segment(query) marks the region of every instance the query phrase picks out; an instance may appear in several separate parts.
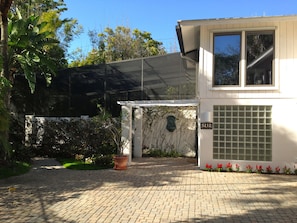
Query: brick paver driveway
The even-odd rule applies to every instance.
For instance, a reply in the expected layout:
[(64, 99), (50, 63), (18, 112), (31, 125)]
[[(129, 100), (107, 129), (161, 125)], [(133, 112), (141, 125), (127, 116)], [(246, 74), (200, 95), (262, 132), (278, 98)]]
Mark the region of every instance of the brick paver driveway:
[[(240, 173), (212, 172), (200, 171), (194, 164), (194, 160), (183, 158), (171, 159), (151, 158), (134, 159), (132, 165), (125, 171), (106, 170), (92, 171), (73, 171), (62, 168), (55, 160), (47, 159), (37, 159), (33, 169), (27, 174), (0, 181), (0, 222), (65, 222), (69, 223), (114, 222), (177, 222), (293, 222), (297, 222), (297, 176)], [(8, 188), (16, 188), (16, 191), (9, 191)]]

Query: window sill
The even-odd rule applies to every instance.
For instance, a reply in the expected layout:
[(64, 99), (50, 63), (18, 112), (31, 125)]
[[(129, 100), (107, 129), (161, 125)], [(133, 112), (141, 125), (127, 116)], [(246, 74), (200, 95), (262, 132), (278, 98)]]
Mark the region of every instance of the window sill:
[(237, 86), (231, 87), (228, 86), (224, 87), (212, 87), (208, 89), (211, 91), (275, 91), (279, 90), (279, 88), (274, 86), (253, 86), (241, 87)]

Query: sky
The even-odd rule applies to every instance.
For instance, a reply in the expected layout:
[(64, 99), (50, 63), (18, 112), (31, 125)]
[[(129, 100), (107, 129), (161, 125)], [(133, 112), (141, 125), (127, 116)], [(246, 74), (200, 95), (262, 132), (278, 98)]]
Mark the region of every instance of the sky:
[(62, 18), (73, 18), (77, 19), (79, 24), (83, 26), (84, 32), (72, 42), (69, 52), (73, 51), (78, 48), (82, 49), (83, 54), (87, 54), (91, 49), (91, 43), (88, 36), (88, 30), (94, 30), (99, 33), (104, 31), (105, 27), (115, 28), (118, 26), (123, 26), (128, 27), (132, 30), (137, 29), (151, 33), (153, 39), (162, 42), (167, 52), (174, 52), (179, 51), (179, 47), (176, 35), (175, 27), (178, 20), (184, 20), (244, 17), (267, 16), (292, 15), (297, 15), (297, 0), (208, 0), (204, 1), (200, 0), (149, 0), (151, 1), (135, 0), (64, 0), (68, 10), (62, 14)]

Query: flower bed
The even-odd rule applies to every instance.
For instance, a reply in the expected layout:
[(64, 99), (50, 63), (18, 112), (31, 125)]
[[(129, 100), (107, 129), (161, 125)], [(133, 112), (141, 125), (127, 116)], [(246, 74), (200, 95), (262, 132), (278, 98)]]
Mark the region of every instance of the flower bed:
[(292, 174), (297, 175), (297, 169), (292, 170), (287, 166), (285, 165), (282, 169), (278, 166), (277, 166), (274, 168), (269, 165), (265, 167), (262, 165), (256, 165), (255, 168), (251, 165), (249, 164), (245, 166), (245, 170), (242, 170), (240, 171), (240, 165), (236, 163), (237, 164), (233, 164), (230, 162), (228, 162), (225, 166), (221, 163), (217, 163), (217, 164), (214, 168), (212, 164), (207, 163), (205, 166), (204, 170), (211, 172), (213, 171), (215, 172), (245, 172), (250, 173), (269, 174), (280, 174), (280, 173), (289, 175)]

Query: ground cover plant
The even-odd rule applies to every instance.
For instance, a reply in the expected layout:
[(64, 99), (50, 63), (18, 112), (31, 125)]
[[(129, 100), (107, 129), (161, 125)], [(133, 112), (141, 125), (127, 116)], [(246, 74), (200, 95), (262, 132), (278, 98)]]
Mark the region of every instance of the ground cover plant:
[(152, 157), (171, 157), (175, 158), (183, 156), (181, 154), (174, 150), (167, 150), (169, 151), (158, 149), (151, 149), (149, 150), (144, 151), (144, 152), (143, 156)]
[(84, 158), (84, 156), (82, 155), (76, 155), (75, 158), (59, 158), (57, 159), (65, 168), (75, 170), (94, 170), (105, 169), (113, 167), (113, 162), (112, 155), (98, 156)]
[(10, 166), (6, 165), (0, 166), (0, 179), (9, 178), (7, 177), (15, 176), (27, 173), (30, 170), (31, 166), (29, 163), (23, 162), (15, 162), (15, 163), (8, 165)]

